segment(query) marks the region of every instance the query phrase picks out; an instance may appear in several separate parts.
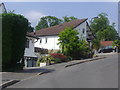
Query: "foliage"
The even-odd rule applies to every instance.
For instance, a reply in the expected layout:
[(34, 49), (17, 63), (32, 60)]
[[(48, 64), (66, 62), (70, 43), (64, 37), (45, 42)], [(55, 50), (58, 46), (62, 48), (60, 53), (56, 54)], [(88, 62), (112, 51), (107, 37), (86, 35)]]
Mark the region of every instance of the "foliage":
[(36, 25), (36, 30), (38, 30), (49, 27), (57, 25), (61, 23), (61, 19), (56, 18), (58, 17), (50, 16), (47, 16), (40, 18), (40, 22), (39, 20), (37, 27)]
[(67, 57), (65, 55), (58, 53), (52, 53), (51, 56), (52, 57), (56, 59), (59, 59), (63, 62), (67, 61)]
[(61, 18), (63, 18), (64, 19), (60, 19), (54, 16), (46, 16), (39, 19), (41, 20), (39, 21), (37, 26), (34, 28), (37, 30), (43, 29), (49, 27), (56, 26), (54, 25), (59, 25), (59, 24), (71, 21), (78, 19), (73, 16), (69, 17), (66, 16)]
[(37, 60), (37, 66), (41, 66), (40, 65), (41, 62), (45, 62), (51, 64), (51, 61), (54, 61), (54, 58), (50, 56), (42, 56), (41, 58)]
[(116, 30), (115, 29), (115, 23), (114, 23), (111, 25), (110, 26), (109, 20), (107, 16), (109, 16), (105, 13), (102, 13), (98, 15), (98, 18), (96, 18), (92, 21), (91, 22), (91, 26), (90, 24), (93, 33), (95, 37), (96, 38), (100, 40), (101, 41), (111, 41), (115, 40), (118, 36), (118, 34)]
[(100, 41), (98, 39), (94, 39), (92, 42), (93, 46), (93, 49), (98, 50), (99, 49), (101, 45), (100, 46)]
[(58, 38), (59, 42), (58, 44), (60, 44), (62, 51), (62, 52), (64, 55), (72, 57), (73, 59), (77, 59), (84, 58), (86, 57), (86, 53), (87, 55), (90, 51), (90, 49), (87, 42), (85, 41), (79, 40), (79, 37), (77, 36), (78, 34), (77, 30), (72, 30), (72, 28), (67, 28), (59, 34), (59, 40)]
[(29, 23), (28, 29), (27, 33), (28, 31), (29, 33), (34, 31), (34, 29), (31, 25), (31, 23)]
[(3, 35), (2, 40), (2, 60), (3, 58), (2, 63), (2, 68), (3, 70), (8, 69), (14, 67), (15, 67), (19, 64), (16, 62), (19, 62), (21, 58), (22, 58), (24, 54), (25, 44), (26, 33), (28, 29), (28, 20), (21, 15), (17, 15), (13, 13), (6, 13), (2, 14), (2, 37)]
[(116, 46), (120, 48), (120, 40), (118, 40), (120, 39), (116, 40), (113, 42), (113, 46)]
[(69, 17), (65, 16), (63, 18), (63, 24), (65, 22), (69, 22), (77, 19), (77, 18), (73, 16)]

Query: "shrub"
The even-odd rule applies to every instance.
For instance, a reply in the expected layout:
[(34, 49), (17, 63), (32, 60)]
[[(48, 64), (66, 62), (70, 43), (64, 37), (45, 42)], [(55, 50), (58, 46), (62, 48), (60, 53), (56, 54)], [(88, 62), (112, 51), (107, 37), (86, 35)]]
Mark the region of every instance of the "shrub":
[(25, 44), (26, 33), (28, 29), (28, 21), (25, 17), (24, 19), (24, 16), (15, 14), (13, 13), (6, 13), (2, 14), (2, 69), (5, 70), (13, 67), (17, 67), (17, 62), (19, 62), (21, 58), (22, 58), (24, 54)]
[(65, 55), (58, 53), (54, 53), (50, 55), (52, 56), (51, 57), (55, 58), (56, 59), (60, 59), (62, 61), (60, 62), (64, 62), (67, 61), (67, 57)]
[(40, 66), (41, 61), (42, 62), (46, 62), (47, 64), (51, 64), (51, 60), (52, 61), (56, 60), (52, 57), (50, 56), (45, 56), (41, 57), (41, 58), (37, 60), (37, 66)]
[(56, 63), (61, 63), (62, 62), (61, 59), (57, 58), (55, 58), (54, 61)]

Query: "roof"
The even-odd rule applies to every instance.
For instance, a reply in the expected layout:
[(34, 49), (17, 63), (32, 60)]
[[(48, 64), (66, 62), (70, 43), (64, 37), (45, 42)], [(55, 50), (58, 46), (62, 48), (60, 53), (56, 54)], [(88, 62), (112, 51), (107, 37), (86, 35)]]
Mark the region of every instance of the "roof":
[(73, 21), (72, 21), (61, 24), (51, 27), (39, 30), (33, 33), (31, 33), (32, 35), (39, 36), (48, 36), (59, 35), (59, 33), (65, 29), (67, 27), (72, 27), (74, 29), (75, 28), (87, 20), (88, 19), (78, 19)]
[(103, 46), (112, 46), (113, 41), (102, 41), (99, 43)]
[(36, 36), (32, 35), (29, 33), (27, 33), (26, 36), (29, 37), (38, 39)]
[[(0, 3), (0, 8), (2, 11), (0, 11), (0, 13), (7, 13), (6, 7), (5, 7), (4, 3)], [(4, 10), (5, 11), (3, 11), (3, 10)]]

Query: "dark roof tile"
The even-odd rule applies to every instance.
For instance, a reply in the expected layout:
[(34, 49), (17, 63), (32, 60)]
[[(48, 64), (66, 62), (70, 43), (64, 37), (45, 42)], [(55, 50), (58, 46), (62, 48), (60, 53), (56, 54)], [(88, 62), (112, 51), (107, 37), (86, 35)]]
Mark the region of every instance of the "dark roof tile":
[(88, 19), (79, 19), (77, 20), (76, 20), (68, 22), (61, 24), (51, 27), (39, 30), (33, 33), (31, 33), (31, 35), (40, 36), (50, 36), (57, 35), (67, 27), (71, 27), (74, 28), (81, 24)]

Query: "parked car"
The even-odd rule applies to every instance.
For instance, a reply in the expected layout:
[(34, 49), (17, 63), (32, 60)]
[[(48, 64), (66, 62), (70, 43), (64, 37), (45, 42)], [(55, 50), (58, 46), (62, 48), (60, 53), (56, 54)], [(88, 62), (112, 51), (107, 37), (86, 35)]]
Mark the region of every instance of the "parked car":
[(113, 52), (114, 49), (112, 48), (103, 48), (99, 50), (98, 53), (106, 53)]

